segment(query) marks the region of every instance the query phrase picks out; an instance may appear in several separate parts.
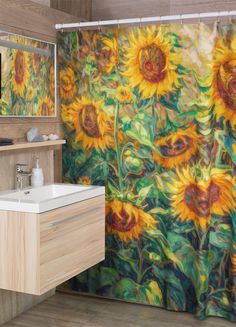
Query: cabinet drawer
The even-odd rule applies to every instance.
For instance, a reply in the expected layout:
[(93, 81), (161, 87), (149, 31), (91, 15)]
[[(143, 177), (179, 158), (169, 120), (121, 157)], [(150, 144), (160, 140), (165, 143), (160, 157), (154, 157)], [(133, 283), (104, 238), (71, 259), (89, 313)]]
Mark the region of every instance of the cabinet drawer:
[(81, 272), (93, 265), (104, 259), (105, 247), (105, 227), (104, 196), (100, 196), (95, 198), (72, 205), (51, 211), (40, 215), (40, 269), (41, 293), (50, 289)]
[(105, 256), (105, 196), (101, 195), (90, 199), (39, 214), (33, 213), (6, 211), (0, 211), (0, 288), (25, 293), (40, 295), (44, 293), (83, 271), (103, 260)]

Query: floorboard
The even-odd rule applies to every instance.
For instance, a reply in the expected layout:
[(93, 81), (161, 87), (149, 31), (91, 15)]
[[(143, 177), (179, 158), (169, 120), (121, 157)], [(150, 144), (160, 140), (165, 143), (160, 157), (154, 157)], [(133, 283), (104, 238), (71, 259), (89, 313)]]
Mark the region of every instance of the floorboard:
[(153, 307), (127, 303), (111, 300), (97, 298), (86, 296), (70, 294), (57, 293), (55, 295), (4, 325), (6, 327), (95, 327), (158, 327), (232, 327), (233, 324), (223, 319), (213, 318), (209, 318), (204, 321), (197, 321), (191, 314), (185, 313), (176, 313)]

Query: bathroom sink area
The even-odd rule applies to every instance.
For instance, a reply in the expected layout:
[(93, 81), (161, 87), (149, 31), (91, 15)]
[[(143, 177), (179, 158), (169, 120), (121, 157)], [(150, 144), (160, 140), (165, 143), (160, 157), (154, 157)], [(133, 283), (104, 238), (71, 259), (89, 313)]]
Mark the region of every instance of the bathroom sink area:
[(99, 196), (105, 194), (105, 187), (101, 186), (90, 186), (70, 184), (50, 184), (35, 188), (29, 188), (19, 191), (5, 191), (0, 193), (0, 210), (15, 211), (22, 212), (37, 213), (41, 213), (68, 205), (85, 200)]
[(32, 188), (28, 188), (18, 191), (8, 191), (0, 193), (0, 260), (1, 264), (0, 275), (0, 289), (36, 295), (41, 295), (105, 259), (105, 188), (98, 186), (89, 186), (69, 184), (53, 184)]

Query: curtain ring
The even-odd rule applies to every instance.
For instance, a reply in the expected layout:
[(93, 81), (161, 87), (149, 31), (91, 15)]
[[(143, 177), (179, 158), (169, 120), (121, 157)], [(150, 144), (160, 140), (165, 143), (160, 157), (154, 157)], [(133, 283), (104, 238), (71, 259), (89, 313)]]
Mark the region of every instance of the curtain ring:
[(98, 24), (98, 30), (101, 31), (101, 21), (99, 19)]
[(231, 13), (232, 12), (228, 11), (228, 23), (231, 24), (232, 22), (232, 18)]
[(140, 18), (139, 21), (139, 26), (141, 29), (142, 18)]
[(199, 18), (199, 25), (201, 22), (201, 13), (198, 14)]

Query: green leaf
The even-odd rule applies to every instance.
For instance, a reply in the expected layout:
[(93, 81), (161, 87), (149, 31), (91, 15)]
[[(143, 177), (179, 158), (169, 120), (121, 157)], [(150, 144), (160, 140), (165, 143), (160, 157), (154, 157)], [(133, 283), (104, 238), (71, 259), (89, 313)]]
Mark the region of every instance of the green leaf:
[(185, 118), (189, 116), (195, 116), (196, 114), (196, 110), (192, 110), (184, 112), (179, 115), (179, 119), (181, 119)]
[(131, 121), (130, 117), (126, 116), (124, 117), (122, 117), (119, 122), (120, 124), (121, 131), (122, 130), (125, 132), (131, 129)]
[(186, 297), (180, 279), (178, 279), (174, 273), (174, 272), (169, 269), (161, 269), (155, 266), (153, 266), (153, 272), (157, 279), (162, 281), (166, 287), (168, 306), (179, 310), (185, 310), (185, 305), (186, 305), (185, 301)]
[(180, 48), (183, 46), (179, 43), (179, 36), (178, 38), (177, 34), (173, 33), (168, 32), (170, 33), (166, 33), (165, 36), (166, 37), (168, 38), (172, 46)]
[(147, 197), (148, 193), (149, 193), (153, 186), (154, 185), (150, 185), (146, 187), (141, 189), (138, 194), (139, 197), (143, 198)]
[(166, 215), (170, 215), (171, 211), (171, 209), (164, 209), (160, 207), (156, 207), (158, 208), (154, 208), (147, 212), (150, 214), (157, 214)]
[(215, 232), (210, 234), (210, 244), (214, 246), (223, 250), (230, 250), (231, 246), (232, 236), (232, 230), (230, 227), (226, 228), (227, 225), (223, 224), (220, 224)]
[(101, 287), (110, 286), (114, 285), (119, 279), (119, 275), (116, 269), (107, 267), (101, 267), (100, 274), (100, 281)]
[(106, 98), (105, 101), (105, 105), (115, 105), (115, 100), (111, 98)]
[(131, 300), (136, 301), (137, 299), (137, 288), (138, 284), (136, 284), (133, 280), (128, 278), (125, 278), (120, 281), (114, 286), (114, 294), (119, 298), (121, 298), (127, 300)]

